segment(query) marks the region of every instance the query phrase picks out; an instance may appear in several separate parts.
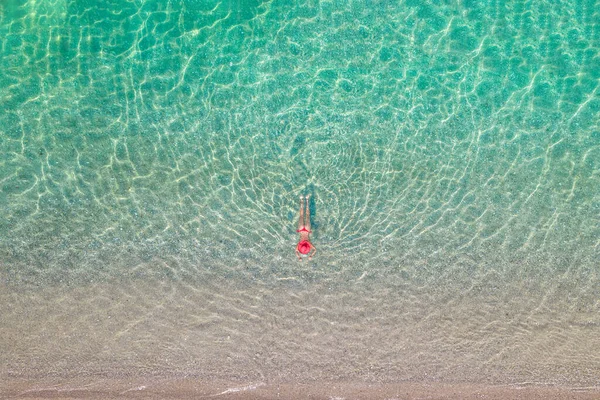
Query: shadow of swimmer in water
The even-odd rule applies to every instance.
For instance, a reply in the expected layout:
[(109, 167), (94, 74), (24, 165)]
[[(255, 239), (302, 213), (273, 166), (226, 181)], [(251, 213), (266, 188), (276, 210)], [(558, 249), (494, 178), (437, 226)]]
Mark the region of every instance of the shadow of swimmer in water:
[[(296, 248), (296, 254), (299, 260), (302, 261), (302, 255), (308, 255), (309, 261), (316, 252), (316, 248), (310, 243), (309, 236), (312, 231), (311, 230), (309, 203), (310, 195), (305, 196), (300, 195), (300, 205), (298, 227), (297, 231), (301, 236)], [(312, 251), (312, 254), (308, 254)]]

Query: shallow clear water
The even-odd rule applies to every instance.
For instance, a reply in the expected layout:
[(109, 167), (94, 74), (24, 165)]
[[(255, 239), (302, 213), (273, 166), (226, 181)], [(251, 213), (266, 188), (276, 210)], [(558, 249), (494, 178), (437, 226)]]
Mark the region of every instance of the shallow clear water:
[[(595, 1), (483, 2), (357, 1), (123, 1), (12, 0), (0, 2), (0, 377), (161, 375), (263, 381), (355, 380), (372, 382), (423, 381), (597, 385), (600, 366), (600, 12)], [(298, 195), (310, 192), (315, 259), (299, 263), (294, 256)]]

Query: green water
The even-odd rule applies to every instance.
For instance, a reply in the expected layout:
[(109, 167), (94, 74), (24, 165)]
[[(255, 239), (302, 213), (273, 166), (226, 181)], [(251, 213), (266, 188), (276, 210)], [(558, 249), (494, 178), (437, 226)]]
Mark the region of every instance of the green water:
[[(29, 326), (31, 333), (12, 342), (0, 341), (4, 373), (29, 377), (27, 345), (42, 342), (38, 355), (57, 351), (67, 357), (61, 373), (74, 371), (66, 354), (73, 354), (89, 374), (111, 371), (111, 365), (129, 366), (129, 371), (171, 371), (223, 377), (249, 377), (262, 367), (262, 377), (328, 378), (376, 380), (433, 379), (454, 381), (598, 383), (600, 322), (600, 13), (595, 1), (327, 1), (128, 1), (9, 0), (0, 2), (0, 280), (4, 296), (0, 311), (5, 338)], [(312, 261), (299, 263), (294, 256), (298, 195), (311, 193), (312, 240), (319, 252)], [(163, 364), (139, 343), (161, 343), (180, 329), (199, 341), (193, 346), (177, 335), (164, 351), (173, 358)], [(56, 326), (33, 319), (49, 314), (52, 321), (69, 321), (81, 347), (69, 348), (61, 335), (46, 337)], [(152, 337), (121, 327), (139, 311)], [(115, 335), (121, 339), (115, 353), (86, 353), (89, 343), (114, 346)], [(206, 345), (202, 340), (221, 330), (230, 332), (227, 344)], [(90, 322), (108, 307), (115, 310), (114, 325)], [(170, 320), (148, 311), (157, 305), (178, 310)], [(222, 309), (202, 309), (202, 302), (219, 294)], [(211, 328), (187, 322), (218, 314)], [(271, 358), (255, 359), (254, 348), (272, 349)], [(76, 291), (95, 293), (82, 309)], [(316, 308), (324, 312), (317, 320), (297, 316)], [(58, 373), (55, 366), (34, 363), (38, 371)], [(121, 303), (128, 292), (136, 293), (130, 307)], [(106, 284), (119, 294), (103, 297)], [(191, 354), (205, 360), (205, 365), (191, 362)], [(157, 285), (170, 294), (167, 304)], [(329, 372), (315, 373), (327, 363)], [(332, 327), (346, 321), (344, 330)]]

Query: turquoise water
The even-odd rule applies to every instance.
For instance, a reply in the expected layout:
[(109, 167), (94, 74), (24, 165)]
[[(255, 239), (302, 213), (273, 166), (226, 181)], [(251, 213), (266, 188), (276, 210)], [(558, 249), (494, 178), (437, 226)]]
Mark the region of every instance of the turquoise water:
[[(0, 3), (0, 301), (0, 376), (69, 375), (167, 374), (242, 379), (302, 381), (344, 379), (384, 382), (408, 380), (598, 384), (600, 332), (600, 13), (595, 1), (482, 2), (366, 1), (123, 1), (11, 0)], [(298, 195), (311, 193), (312, 240), (319, 252), (312, 261), (299, 263), (294, 256)]]

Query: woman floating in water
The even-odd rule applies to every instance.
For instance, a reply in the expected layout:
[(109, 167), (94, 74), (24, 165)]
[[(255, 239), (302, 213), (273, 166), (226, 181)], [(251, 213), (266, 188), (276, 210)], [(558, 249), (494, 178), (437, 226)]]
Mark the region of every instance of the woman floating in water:
[(312, 248), (313, 252), (309, 257), (309, 261), (316, 252), (316, 248), (310, 243), (309, 238), (309, 234), (311, 233), (309, 202), (310, 195), (307, 195), (305, 199), (306, 201), (304, 204), (304, 198), (301, 194), (300, 199), (300, 206), (298, 228), (297, 232), (300, 233), (300, 240), (297, 246), (296, 250), (296, 254), (299, 260), (302, 261), (301, 254), (308, 255)]

